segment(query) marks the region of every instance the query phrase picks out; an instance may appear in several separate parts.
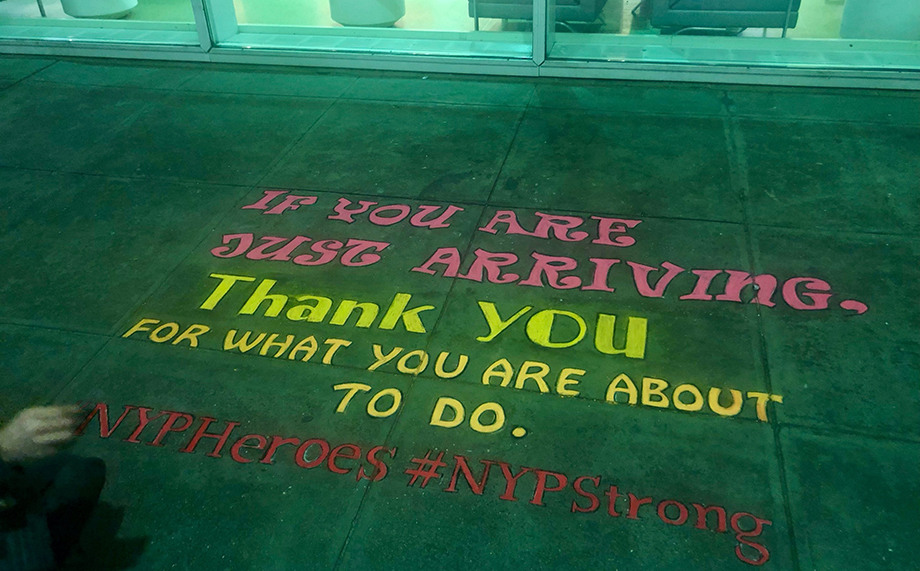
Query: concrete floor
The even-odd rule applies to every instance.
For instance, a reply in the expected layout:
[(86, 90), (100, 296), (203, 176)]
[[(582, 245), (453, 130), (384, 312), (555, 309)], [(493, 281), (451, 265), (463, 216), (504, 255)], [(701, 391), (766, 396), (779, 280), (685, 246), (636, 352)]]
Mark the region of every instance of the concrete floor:
[(86, 545), (95, 569), (289, 570), (462, 569), (643, 569), (904, 570), (914, 568), (920, 529), (916, 500), (920, 493), (920, 268), (920, 97), (915, 93), (511, 79), (204, 65), (54, 60), (0, 57), (0, 418), (31, 404), (96, 402), (75, 452), (105, 458), (110, 478)]

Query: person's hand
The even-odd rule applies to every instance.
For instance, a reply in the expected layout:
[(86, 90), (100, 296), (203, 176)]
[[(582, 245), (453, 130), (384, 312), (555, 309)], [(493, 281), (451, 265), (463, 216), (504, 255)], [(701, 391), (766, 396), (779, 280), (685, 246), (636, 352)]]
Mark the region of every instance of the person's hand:
[(13, 463), (34, 460), (54, 455), (62, 448), (73, 440), (78, 420), (78, 409), (74, 407), (62, 406), (28, 408), (22, 411), (0, 430), (0, 457), (3, 461)]

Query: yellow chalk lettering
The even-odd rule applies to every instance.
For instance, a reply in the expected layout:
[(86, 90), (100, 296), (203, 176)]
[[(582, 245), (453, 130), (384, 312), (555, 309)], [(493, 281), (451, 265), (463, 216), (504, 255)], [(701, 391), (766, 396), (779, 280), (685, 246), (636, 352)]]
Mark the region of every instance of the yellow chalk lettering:
[(450, 372), (446, 372), (443, 367), (449, 354), (448, 352), (441, 352), (438, 357), (435, 364), (435, 373), (439, 378), (446, 379), (454, 378), (460, 375), (465, 369), (468, 363), (468, 357), (463, 354), (459, 355), (457, 368)]
[(782, 397), (779, 395), (773, 395), (766, 393), (751, 391), (747, 392), (747, 398), (756, 398), (756, 415), (758, 419), (763, 422), (768, 421), (767, 410), (767, 405), (770, 401), (782, 403)]
[(250, 282), (255, 281), (256, 277), (230, 275), (213, 273), (208, 276), (222, 280), (214, 290), (202, 304), (199, 309), (209, 310), (213, 310), (216, 305), (229, 291), (234, 284), (239, 281)]
[[(568, 311), (548, 309), (549, 310), (543, 310), (533, 315), (528, 321), (526, 327), (526, 333), (529, 339), (536, 344), (544, 347), (553, 348), (565, 348), (573, 346), (582, 340), (586, 334), (587, 328), (586, 324), (583, 318), (577, 314)], [(575, 321), (579, 328), (578, 334), (571, 340), (563, 342), (555, 342), (551, 341), (552, 328), (557, 315), (567, 317)]]
[(507, 359), (503, 358), (490, 365), (484, 372), (482, 378), (482, 383), (486, 385), (490, 385), (490, 382), (493, 377), (497, 377), (501, 379), (501, 386), (506, 388), (513, 378), (513, 367)]
[(548, 393), (549, 389), (544, 379), (551, 369), (547, 364), (533, 361), (525, 361), (522, 365), (515, 381), (515, 389), (523, 389), (525, 381), (532, 380), (536, 382), (541, 393)]
[(153, 319), (142, 319), (138, 322), (121, 337), (126, 338), (133, 334), (133, 333), (140, 332), (150, 331), (150, 327), (146, 327), (146, 325), (159, 323), (159, 320)]
[[(392, 415), (400, 406), (402, 398), (401, 392), (395, 388), (388, 388), (380, 391), (372, 397), (367, 406), (367, 414), (376, 418), (383, 418)], [(394, 400), (390, 408), (381, 411), (376, 408), (376, 404), (383, 396), (389, 396)]]
[[(502, 406), (494, 402), (488, 402), (481, 405), (475, 409), (470, 418), (470, 425), (473, 430), (482, 433), (491, 433), (501, 429), (505, 421), (505, 414)], [(491, 424), (485, 425), (481, 423), (480, 418), (485, 412), (493, 412), (495, 419)]]
[(324, 344), (330, 345), (322, 359), (322, 364), (332, 364), (333, 357), (339, 348), (351, 346), (352, 342), (348, 340), (341, 339), (329, 338), (324, 341)]
[(357, 327), (368, 328), (372, 325), (378, 314), (379, 310), (379, 306), (374, 303), (359, 303), (353, 300), (342, 300), (339, 304), (329, 323), (332, 325), (344, 325), (347, 321), (351, 314), (357, 307), (361, 312), (356, 324)]
[(401, 318), (407, 331), (417, 333), (427, 333), (423, 325), (419, 316), (421, 312), (436, 308), (431, 305), (425, 305), (414, 308), (410, 310), (405, 310), (411, 298), (411, 294), (397, 293), (380, 323), (379, 329), (392, 330)]
[(315, 302), (315, 305), (297, 305), (289, 309), (286, 314), (287, 319), (294, 321), (322, 322), (332, 307), (332, 300), (328, 297), (308, 295), (297, 296), (296, 301), (310, 301)]
[[(430, 426), (436, 426), (448, 428), (453, 428), (461, 424), (464, 418), (464, 407), (458, 400), (448, 397), (439, 397), (434, 409), (430, 422)], [(446, 420), (444, 418), (444, 413), (447, 408), (451, 409), (453, 413), (453, 418)]]
[(335, 391), (344, 390), (348, 391), (343, 397), (335, 411), (337, 413), (344, 413), (348, 404), (358, 391), (367, 392), (372, 388), (368, 385), (359, 383), (343, 383), (332, 386)]
[(494, 303), (488, 302), (478, 301), (478, 304), (489, 327), (490, 331), (489, 335), (477, 337), (477, 341), (484, 342), (489, 342), (513, 323), (522, 316), (531, 310), (533, 306), (526, 306), (520, 310), (509, 319), (505, 321), (500, 317)]
[(623, 354), (627, 357), (640, 359), (644, 358), (647, 334), (647, 319), (639, 317), (628, 317), (625, 347), (618, 350), (614, 345), (616, 315), (599, 314), (595, 336), (595, 346), (598, 351), (607, 354)]
[[(173, 322), (169, 322), (159, 326), (150, 333), (149, 339), (157, 343), (161, 343), (171, 339), (179, 332), (179, 325)], [(165, 335), (160, 332), (166, 331)]]
[[(628, 396), (628, 404), (633, 405), (637, 404), (638, 398), (638, 392), (636, 387), (632, 380), (625, 374), (621, 374), (612, 380), (606, 392), (605, 401), (613, 403), (617, 403), (616, 394), (625, 392)], [(625, 384), (622, 388), (619, 386), (621, 382)]]
[[(669, 405), (669, 400), (662, 392), (668, 387), (668, 383), (664, 380), (647, 377), (644, 377), (642, 381), (642, 404), (660, 408), (667, 408)], [(660, 397), (655, 400), (650, 399), (653, 396)]]
[(276, 280), (267, 279), (263, 279), (245, 303), (238, 313), (241, 315), (253, 315), (264, 301), (269, 301), (269, 306), (263, 315), (266, 317), (277, 317), (287, 303), (288, 297), (283, 294), (270, 294), (272, 287), (276, 284)]
[(313, 335), (303, 339), (292, 349), (288, 356), (288, 359), (292, 360), (296, 359), (296, 355), (301, 351), (305, 352), (304, 357), (300, 360), (303, 362), (308, 362), (317, 351), (318, 347), (315, 337)]
[(719, 401), (719, 398), (722, 390), (714, 387), (708, 392), (708, 403), (711, 410), (716, 413), (722, 416), (734, 416), (738, 414), (742, 407), (743, 401), (742, 392), (732, 389), (730, 391), (733, 401), (729, 407), (722, 407)]
[(223, 348), (225, 351), (239, 348), (240, 352), (246, 353), (263, 341), (266, 336), (266, 333), (260, 333), (250, 344), (249, 337), (252, 331), (246, 331), (242, 336), (238, 342), (235, 338), (238, 330), (232, 329), (227, 332), (224, 341)]
[[(427, 352), (420, 350), (414, 350), (404, 355), (397, 363), (397, 370), (402, 373), (416, 375), (424, 371), (427, 367), (429, 360)], [(414, 367), (408, 367), (408, 361), (413, 357), (418, 357), (419, 361), (418, 365)]]
[(267, 354), (271, 347), (278, 347), (278, 350), (274, 353), (274, 358), (280, 357), (290, 346), (292, 344), (295, 337), (294, 335), (287, 335), (284, 342), (279, 342), (275, 341), (280, 334), (272, 333), (268, 338), (260, 349), (259, 354), (263, 356)]
[(580, 379), (576, 379), (568, 378), (572, 375), (578, 375), (580, 376), (586, 374), (585, 370), (570, 368), (564, 368), (561, 372), (557, 380), (556, 387), (556, 394), (563, 396), (576, 396), (581, 393), (579, 391), (566, 388), (570, 385), (577, 385), (580, 383)]
[[(686, 411), (698, 411), (702, 409), (704, 402), (703, 396), (698, 388), (691, 384), (683, 384), (676, 387), (672, 395), (672, 399), (675, 409)], [(692, 395), (694, 400), (690, 403), (685, 403), (680, 400), (680, 396), (685, 393), (689, 393)]]
[(369, 372), (375, 370), (382, 366), (397, 356), (403, 349), (402, 347), (396, 347), (385, 355), (382, 352), (382, 346), (378, 344), (373, 344), (373, 350), (376, 361), (368, 367)]
[(191, 347), (197, 347), (199, 343), (198, 337), (201, 335), (210, 331), (210, 327), (200, 324), (193, 324), (188, 328), (171, 343), (175, 346), (184, 340), (188, 340)]

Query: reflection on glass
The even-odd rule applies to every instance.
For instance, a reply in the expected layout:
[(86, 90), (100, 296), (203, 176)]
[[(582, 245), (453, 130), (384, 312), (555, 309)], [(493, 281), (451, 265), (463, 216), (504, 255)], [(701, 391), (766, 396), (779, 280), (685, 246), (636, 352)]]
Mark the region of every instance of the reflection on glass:
[[(556, 0), (555, 17), (557, 48), (550, 56), (618, 60), (674, 61), (719, 61), (743, 63), (887, 66), (902, 67), (920, 66), (920, 0)], [(817, 42), (793, 42), (789, 40), (837, 40)], [(882, 40), (886, 42), (854, 42), (850, 40)]]
[(74, 19), (121, 19), (127, 21), (165, 22), (194, 22), (193, 13), (189, 0), (0, 0), (0, 21), (9, 19), (44, 18), (59, 20)]

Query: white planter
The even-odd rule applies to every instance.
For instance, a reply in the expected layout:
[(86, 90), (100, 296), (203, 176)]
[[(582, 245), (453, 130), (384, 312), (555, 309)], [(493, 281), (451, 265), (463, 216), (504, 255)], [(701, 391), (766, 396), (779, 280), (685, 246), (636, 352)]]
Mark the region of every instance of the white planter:
[(330, 0), (330, 11), (332, 20), (346, 26), (391, 26), (405, 15), (405, 0)]
[(128, 14), (137, 4), (138, 0), (60, 0), (64, 11), (68, 15), (77, 18), (119, 18)]
[(846, 0), (843, 12), (840, 33), (841, 38), (856, 39), (903, 40), (920, 41), (920, 0)]

